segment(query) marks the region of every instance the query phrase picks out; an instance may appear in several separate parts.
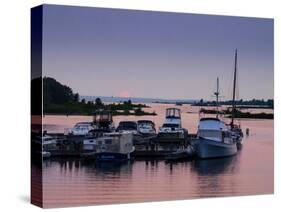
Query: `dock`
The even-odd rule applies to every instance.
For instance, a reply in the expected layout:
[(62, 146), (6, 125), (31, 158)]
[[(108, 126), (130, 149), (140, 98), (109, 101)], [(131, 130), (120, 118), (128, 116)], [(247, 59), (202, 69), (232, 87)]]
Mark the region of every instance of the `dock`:
[[(190, 134), (184, 138), (168, 137), (157, 136), (145, 137), (141, 139), (138, 135), (136, 138), (136, 141), (134, 145), (136, 150), (132, 153), (132, 158), (163, 158), (168, 155), (177, 150), (186, 148), (192, 141), (197, 136), (194, 134)], [(89, 152), (85, 152), (83, 149), (83, 140), (88, 137), (82, 136), (73, 136), (65, 135), (62, 133), (47, 133), (56, 139), (58, 144), (58, 148), (52, 148), (45, 150), (51, 153), (51, 157), (83, 157), (88, 156)]]

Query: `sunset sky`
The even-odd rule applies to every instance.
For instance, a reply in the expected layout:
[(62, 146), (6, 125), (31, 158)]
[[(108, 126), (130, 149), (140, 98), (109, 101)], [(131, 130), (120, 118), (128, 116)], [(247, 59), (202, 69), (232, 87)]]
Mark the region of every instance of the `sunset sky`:
[(234, 66), (234, 52), (237, 47), (238, 55), (239, 98), (247, 99), (258, 98), (273, 98), (274, 59), (273, 50), (273, 19), (199, 15), (190, 14), (94, 8), (44, 5), (43, 15), (43, 75), (53, 77), (60, 82), (69, 86), (81, 95), (108, 96), (141, 97), (172, 99), (210, 99), (215, 88), (216, 78), (220, 77), (221, 92), (225, 99), (230, 99), (232, 77)]

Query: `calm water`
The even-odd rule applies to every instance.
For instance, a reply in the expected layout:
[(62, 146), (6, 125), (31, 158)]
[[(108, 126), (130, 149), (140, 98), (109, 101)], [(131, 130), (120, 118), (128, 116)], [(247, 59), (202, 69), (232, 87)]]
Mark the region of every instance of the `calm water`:
[[(264, 194), (273, 193), (274, 160), (273, 125), (273, 120), (245, 120), (241, 121), (243, 129), (250, 128), (250, 136), (244, 138), (244, 143), (243, 148), (236, 156), (223, 159), (182, 162), (170, 164), (162, 160), (154, 161), (145, 161), (141, 160), (120, 164), (101, 164), (97, 165), (78, 159), (52, 159), (44, 161), (43, 168), (43, 196), (46, 207), (52, 207), (84, 205), (118, 203), (186, 199), (205, 197), (214, 197), (238, 195)], [(92, 117), (82, 116), (46, 116), (44, 119), (45, 129), (51, 132), (63, 132), (65, 128), (71, 128), (76, 122), (83, 121), (90, 121)], [(187, 106), (180, 106), (182, 113), (183, 126), (192, 133), (196, 132), (199, 117), (197, 112), (199, 108)], [(160, 126), (164, 120), (164, 116), (165, 108), (172, 105), (153, 105), (149, 110), (157, 112), (158, 116), (139, 117), (129, 116), (113, 117), (116, 124), (121, 120), (134, 120), (147, 118), (153, 120), (156, 124), (156, 126)]]

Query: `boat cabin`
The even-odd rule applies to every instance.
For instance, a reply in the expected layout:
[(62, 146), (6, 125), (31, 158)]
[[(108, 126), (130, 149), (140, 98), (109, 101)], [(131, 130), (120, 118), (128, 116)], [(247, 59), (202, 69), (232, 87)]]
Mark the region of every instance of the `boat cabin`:
[(165, 128), (179, 128), (183, 127), (181, 125), (181, 113), (180, 109), (176, 108), (167, 108), (166, 111), (166, 118), (164, 123), (162, 127)]
[(175, 136), (179, 138), (185, 138), (188, 133), (188, 131), (186, 129), (182, 128), (181, 119), (181, 113), (180, 109), (176, 108), (167, 108), (166, 111), (166, 118), (162, 126), (162, 127), (159, 128), (159, 132), (158, 136)]
[(97, 138), (96, 143), (97, 141), (97, 153), (117, 153), (126, 154), (130, 153), (134, 150), (133, 141), (133, 137), (132, 133), (126, 132), (122, 132), (124, 133), (108, 133), (104, 134), (104, 137)]
[(110, 132), (114, 130), (114, 127), (112, 115), (110, 112), (111, 111), (99, 110), (101, 111), (96, 111), (93, 115), (93, 124), (95, 127), (94, 131), (101, 131)]

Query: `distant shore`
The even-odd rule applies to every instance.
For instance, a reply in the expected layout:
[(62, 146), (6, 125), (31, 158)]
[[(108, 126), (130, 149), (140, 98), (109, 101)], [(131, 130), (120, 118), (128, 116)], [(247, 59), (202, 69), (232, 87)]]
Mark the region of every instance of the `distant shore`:
[[(243, 112), (240, 110), (236, 109), (234, 113), (234, 117), (237, 118), (244, 119), (242, 118), (257, 119), (274, 119), (274, 114), (272, 113), (263, 113), (265, 112), (257, 113)], [(230, 109), (226, 109), (226, 110), (219, 111), (219, 114), (223, 114), (226, 115), (227, 118), (232, 118), (232, 111)], [(210, 109), (212, 110), (202, 108), (201, 111), (202, 113), (209, 114), (216, 114), (217, 112), (216, 110)]]

